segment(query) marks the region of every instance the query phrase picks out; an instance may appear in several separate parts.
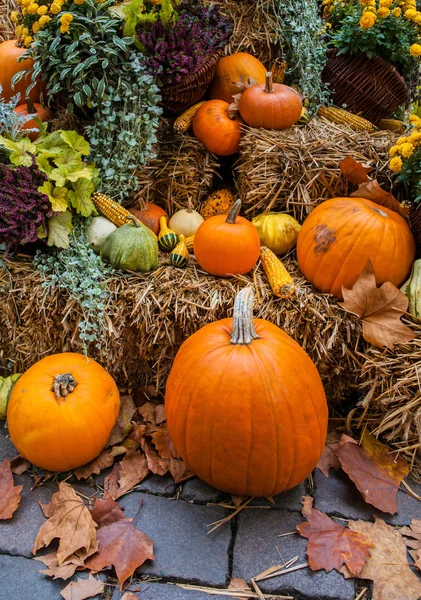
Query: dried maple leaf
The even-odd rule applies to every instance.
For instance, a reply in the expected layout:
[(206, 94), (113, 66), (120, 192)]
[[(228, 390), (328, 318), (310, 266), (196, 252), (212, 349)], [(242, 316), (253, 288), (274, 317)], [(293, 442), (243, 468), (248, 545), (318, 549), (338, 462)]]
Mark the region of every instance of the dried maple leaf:
[(41, 570), (40, 572), (55, 579), (61, 579), (66, 580), (73, 576), (76, 571), (85, 569), (85, 561), (98, 550), (99, 542), (95, 542), (88, 550), (82, 549), (69, 556), (59, 565), (57, 558), (57, 550), (49, 554), (34, 558), (34, 560), (38, 560), (47, 566), (48, 570)]
[[(232, 578), (229, 585), (228, 590), (232, 592), (236, 591), (244, 593), (251, 592), (252, 595), (253, 593), (252, 591), (245, 580), (240, 578)], [(240, 598), (243, 600), (247, 600), (247, 598), (243, 595), (241, 596), (233, 596), (233, 598)], [(250, 598), (252, 597), (251, 595)]]
[(179, 458), (179, 455), (176, 450), (172, 441), (169, 433), (167, 429), (161, 428), (151, 434), (152, 441), (160, 457), (166, 459), (172, 459)]
[(302, 496), (302, 498), (301, 502), (303, 505), (301, 512), (304, 517), (306, 517), (312, 512), (314, 499), (312, 496)]
[(406, 311), (408, 307), (408, 298), (390, 282), (385, 282), (381, 287), (377, 289), (373, 267), (369, 259), (364, 269), (351, 290), (342, 287), (344, 302), (339, 303), (345, 310), (359, 316), (363, 323), (363, 336), (366, 341), (379, 348), (386, 347), (393, 348), (394, 345), (412, 340), (415, 336), (412, 330), (401, 322), (400, 318)]
[(329, 472), (330, 468), (336, 469), (340, 469), (340, 463), (338, 458), (336, 455), (336, 451), (339, 446), (339, 442), (341, 435), (336, 429), (328, 434), (325, 446), (321, 457), (316, 467), (317, 468), (322, 471), (326, 478), (330, 477), (329, 476)]
[(405, 540), (407, 547), (411, 548), (410, 553), (414, 561), (416, 567), (421, 570), (421, 519), (412, 519), (410, 527), (405, 527), (401, 529), (401, 533), (405, 536), (412, 539)]
[(300, 535), (308, 539), (307, 554), (310, 568), (314, 571), (324, 569), (328, 572), (334, 569), (339, 570), (344, 564), (353, 576), (359, 576), (366, 560), (370, 554), (370, 550), (373, 546), (368, 537), (340, 526), (325, 514), (311, 507), (309, 501), (304, 501), (303, 513), (307, 521), (297, 525), (297, 530)]
[(97, 524), (99, 528), (126, 518), (123, 511), (117, 502), (110, 497), (107, 497), (103, 499), (94, 498), (94, 508), (90, 512), (93, 519)]
[(30, 463), (23, 456), (19, 455), (10, 460), (10, 464), (12, 473), (17, 475), (21, 475), (31, 467)]
[(169, 461), (169, 470), (176, 484), (186, 481), (191, 478), (195, 476), (195, 475), (187, 466), (181, 459), (174, 459)]
[(104, 469), (112, 465), (114, 461), (114, 457), (110, 452), (103, 451), (92, 461), (85, 465), (74, 470), (74, 474), (78, 480), (82, 479), (86, 479), (93, 474), (98, 474)]
[(156, 406), (150, 402), (148, 402), (144, 404), (139, 408), (138, 407), (138, 412), (143, 418), (147, 423), (150, 423), (155, 426), (156, 424)]
[(44, 514), (48, 519), (41, 527), (36, 537), (32, 551), (33, 555), (41, 548), (50, 544), (53, 539), (60, 539), (57, 554), (57, 562), (59, 566), (72, 554), (83, 549), (88, 552), (96, 543), (96, 525), (82, 499), (78, 497), (72, 487), (66, 483), (60, 482), (58, 491), (53, 495), (49, 504), (41, 505)]
[(169, 460), (161, 458), (156, 452), (151, 445), (144, 437), (141, 441), (141, 446), (146, 456), (148, 466), (152, 473), (159, 475), (165, 475), (169, 470)]
[(392, 193), (383, 190), (377, 180), (373, 180), (360, 184), (357, 190), (349, 195), (352, 197), (363, 198), (370, 200), (395, 212), (401, 215), (404, 219), (409, 220), (408, 210), (406, 208), (402, 207), (398, 200), (394, 197)]
[(343, 469), (354, 483), (363, 496), (364, 500), (384, 512), (396, 515), (397, 509), (396, 498), (399, 487), (402, 481), (407, 475), (409, 471), (408, 465), (404, 459), (391, 454), (387, 446), (383, 445), (370, 434), (364, 433), (361, 446), (351, 443), (342, 443), (336, 452)]
[(111, 446), (120, 443), (129, 434), (133, 427), (131, 420), (137, 409), (135, 404), (131, 395), (127, 395), (120, 398), (120, 412), (116, 423), (110, 435), (107, 446)]
[(153, 543), (148, 536), (136, 529), (132, 522), (132, 519), (124, 519), (98, 529), (97, 536), (100, 544), (98, 552), (86, 562), (86, 567), (93, 571), (97, 572), (111, 565), (114, 566), (121, 590), (124, 583), (134, 572), (136, 568), (140, 566), (147, 560), (154, 560), (153, 547)]
[(150, 472), (146, 456), (138, 451), (129, 450), (117, 467), (114, 468), (112, 473), (108, 476), (104, 482), (104, 490), (107, 496), (115, 500), (133, 489), (133, 487), (141, 482)]
[(14, 484), (13, 476), (9, 460), (5, 459), (0, 465), (0, 520), (6, 520), (11, 518), (18, 507), (21, 499), (21, 491), (23, 487), (22, 485), (16, 486)]
[(60, 593), (64, 600), (84, 600), (95, 596), (102, 593), (104, 590), (104, 583), (89, 574), (87, 579), (78, 578), (76, 582), (69, 583)]
[[(349, 521), (348, 526), (351, 530), (368, 537), (374, 546), (360, 574), (361, 579), (369, 579), (374, 582), (372, 600), (418, 600), (421, 596), (421, 581), (410, 568), (407, 561), (405, 543), (400, 532), (380, 519), (376, 519), (374, 523), (362, 521)], [(346, 577), (351, 575), (344, 568), (343, 573)]]
[(165, 407), (164, 404), (160, 404), (156, 406), (155, 414), (156, 420), (156, 424), (159, 425), (165, 421), (166, 419)]
[(341, 174), (349, 181), (353, 183), (360, 184), (369, 181), (367, 174), (373, 167), (366, 166), (362, 163), (357, 161), (350, 156), (347, 156), (340, 164)]

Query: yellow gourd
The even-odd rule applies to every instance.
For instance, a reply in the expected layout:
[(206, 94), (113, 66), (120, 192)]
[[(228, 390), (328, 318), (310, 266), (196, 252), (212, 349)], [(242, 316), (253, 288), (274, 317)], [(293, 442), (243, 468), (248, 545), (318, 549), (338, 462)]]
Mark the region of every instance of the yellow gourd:
[(162, 216), (159, 220), (160, 226), (160, 230), (158, 238), (158, 242), (159, 248), (163, 251), (170, 252), (174, 249), (178, 242), (178, 237), (176, 233), (167, 226), (166, 221), (166, 217)]
[(182, 234), (180, 234), (178, 243), (170, 255), (170, 261), (173, 266), (181, 268), (186, 266), (189, 261), (189, 253), (187, 248), (185, 236)]
[(269, 213), (260, 214), (251, 221), (256, 228), (262, 245), (267, 247), (276, 254), (283, 254), (295, 246), (299, 232), (301, 227), (297, 221), (289, 215), (284, 213)]

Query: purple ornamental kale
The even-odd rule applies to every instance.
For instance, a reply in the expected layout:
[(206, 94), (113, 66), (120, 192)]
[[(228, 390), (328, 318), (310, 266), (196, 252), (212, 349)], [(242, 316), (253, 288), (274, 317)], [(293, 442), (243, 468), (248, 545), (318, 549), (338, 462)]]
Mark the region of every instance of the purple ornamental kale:
[(46, 230), (46, 219), (53, 214), (48, 196), (39, 192), (37, 188), (48, 179), (35, 165), (28, 167), (21, 166), (13, 168), (0, 163), (0, 242), (6, 242), (6, 255), (10, 249), (18, 245), (37, 241), (39, 228)]

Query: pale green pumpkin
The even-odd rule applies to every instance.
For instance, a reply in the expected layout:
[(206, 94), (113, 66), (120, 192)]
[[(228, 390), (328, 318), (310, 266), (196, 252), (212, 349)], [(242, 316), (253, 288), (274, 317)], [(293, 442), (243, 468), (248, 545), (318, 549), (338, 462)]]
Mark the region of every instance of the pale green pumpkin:
[(412, 316), (421, 317), (421, 258), (413, 262), (410, 278), (401, 286), (401, 291), (407, 296), (409, 301), (408, 311)]
[(101, 257), (109, 262), (113, 267), (124, 271), (147, 272), (155, 270), (158, 265), (158, 246), (156, 237), (150, 229), (145, 226), (133, 217), (129, 217), (132, 221), (118, 228), (107, 237), (101, 247)]

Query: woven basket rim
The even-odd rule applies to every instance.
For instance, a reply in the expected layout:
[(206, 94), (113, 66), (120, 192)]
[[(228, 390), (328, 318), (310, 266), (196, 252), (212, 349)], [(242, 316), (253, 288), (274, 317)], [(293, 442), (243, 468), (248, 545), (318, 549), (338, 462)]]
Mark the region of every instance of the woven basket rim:
[(209, 55), (208, 55), (204, 62), (198, 71), (187, 76), (180, 82), (176, 84), (171, 84), (165, 83), (165, 79), (161, 78), (162, 84), (162, 88), (171, 88), (171, 95), (174, 95), (178, 93), (181, 93), (188, 88), (197, 83), (198, 78), (212, 67), (215, 61), (218, 61), (225, 54), (221, 49)]
[(326, 53), (327, 58), (339, 58), (353, 59), (357, 60), (364, 56), (366, 61), (368, 62), (381, 64), (385, 67), (392, 71), (402, 80), (406, 88), (405, 80), (404, 78), (395, 66), (391, 62), (376, 54), (370, 58), (362, 52), (357, 54), (345, 53), (339, 53), (339, 48), (329, 48)]

